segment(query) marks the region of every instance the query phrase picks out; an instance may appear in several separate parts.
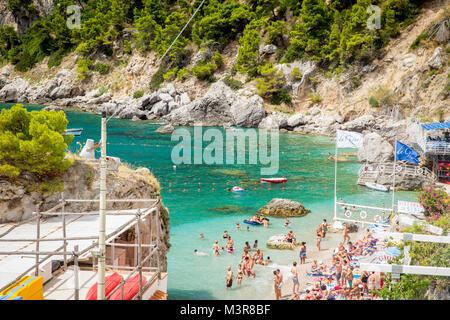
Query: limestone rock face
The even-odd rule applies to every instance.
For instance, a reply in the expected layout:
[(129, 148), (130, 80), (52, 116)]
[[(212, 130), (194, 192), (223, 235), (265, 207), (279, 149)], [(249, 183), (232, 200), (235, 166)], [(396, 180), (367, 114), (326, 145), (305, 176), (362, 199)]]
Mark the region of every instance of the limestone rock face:
[(391, 144), (377, 133), (374, 132), (364, 135), (363, 141), (363, 145), (358, 151), (358, 161), (379, 162), (384, 162), (393, 159), (393, 155), (394, 149)]
[(3, 87), (0, 91), (0, 100), (7, 102), (28, 102), (27, 92), (30, 88), (29, 83), (25, 80), (17, 76), (15, 79), (3, 86)]
[(273, 198), (269, 203), (258, 210), (258, 213), (266, 216), (281, 217), (300, 217), (305, 215), (311, 211), (306, 209), (301, 203), (287, 199), (277, 198)]
[(300, 245), (300, 242), (295, 242), (294, 246), (289, 242), (285, 240), (286, 236), (283, 234), (278, 234), (280, 235), (275, 235), (269, 238), (266, 244), (267, 247), (271, 249), (287, 249), (292, 250)]
[(272, 130), (276, 130), (286, 128), (288, 125), (288, 119), (286, 115), (280, 114), (271, 114), (265, 118), (260, 122), (258, 127), (259, 129)]
[(439, 69), (442, 67), (443, 63), (441, 53), (443, 48), (439, 47), (435, 49), (432, 55), (427, 62), (429, 67), (433, 69)]
[(341, 124), (341, 129), (344, 130), (352, 131), (361, 132), (370, 128), (375, 124), (375, 117), (372, 115), (364, 115), (342, 125)]
[[(213, 84), (203, 97), (186, 104), (180, 103), (181, 106), (172, 111), (165, 119), (171, 123), (186, 124), (202, 123), (205, 125), (215, 125), (220, 126), (226, 123), (231, 123), (238, 126), (251, 127), (257, 127), (265, 115), (262, 98), (257, 95), (250, 93), (246, 95), (234, 92), (221, 81)], [(189, 101), (189, 97), (181, 95), (180, 101)]]
[(308, 122), (304, 115), (299, 113), (291, 116), (287, 119), (287, 123), (288, 127), (294, 128), (298, 126), (306, 124)]

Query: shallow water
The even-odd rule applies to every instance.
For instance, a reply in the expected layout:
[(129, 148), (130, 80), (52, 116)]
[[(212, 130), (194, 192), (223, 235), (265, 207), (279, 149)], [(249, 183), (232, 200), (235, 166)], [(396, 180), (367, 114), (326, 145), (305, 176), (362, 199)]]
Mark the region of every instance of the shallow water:
[[(145, 166), (151, 170), (161, 184), (163, 201), (170, 211), (170, 237), (171, 247), (168, 256), (168, 291), (170, 299), (268, 299), (272, 297), (272, 273), (275, 268), (280, 268), (286, 278), (293, 259), (298, 260), (298, 251), (281, 251), (264, 248), (269, 236), (293, 230), (298, 240), (307, 242), (308, 250), (315, 250), (314, 231), (325, 217), (330, 223), (333, 217), (334, 175), (334, 162), (327, 160), (328, 154), (334, 152), (334, 142), (328, 137), (287, 134), (280, 134), (280, 168), (277, 176), (288, 177), (288, 183), (273, 185), (259, 183), (261, 165), (180, 165), (174, 170), (170, 152), (176, 143), (171, 141), (171, 136), (154, 132), (161, 124), (146, 122), (133, 122), (128, 120), (112, 119), (108, 124), (108, 138), (107, 155), (118, 157), (135, 166)], [(390, 207), (392, 194), (372, 191), (356, 184), (358, 168), (362, 165), (353, 158), (353, 162), (338, 163), (338, 197), (352, 203), (382, 207)], [(272, 218), (269, 228), (258, 226), (249, 226), (250, 231), (244, 230), (247, 225), (242, 222), (275, 197), (286, 198), (300, 202), (312, 212), (304, 217), (290, 219), (293, 223), (286, 230), (283, 219)], [(235, 273), (246, 240), (252, 245), (257, 239), (265, 257), (270, 256), (274, 264), (266, 267), (255, 265), (256, 279), (244, 280), (241, 288), (225, 289), (226, 266), (230, 265)], [(74, 138), (70, 150), (75, 152), (77, 141), (85, 142), (88, 137), (98, 141), (100, 137), (100, 116), (75, 112), (67, 112), (70, 128), (84, 128), (82, 136)], [(235, 242), (235, 254), (222, 253), (219, 257), (213, 256), (211, 248), (214, 240), (219, 240), (221, 246), (226, 246), (220, 237), (226, 229)], [(396, 200), (414, 200), (415, 192), (396, 192)], [(225, 190), (239, 184), (247, 190), (239, 196)], [(211, 256), (198, 256), (193, 254), (194, 249), (207, 253)], [(241, 223), (241, 231), (236, 231), (236, 223)], [(352, 149), (340, 149), (339, 152), (352, 152)], [(324, 239), (323, 246), (329, 245), (330, 240)], [(204, 233), (205, 239), (198, 239), (200, 233)], [(368, 210), (370, 219), (374, 213)], [(342, 209), (337, 211), (342, 218)]]

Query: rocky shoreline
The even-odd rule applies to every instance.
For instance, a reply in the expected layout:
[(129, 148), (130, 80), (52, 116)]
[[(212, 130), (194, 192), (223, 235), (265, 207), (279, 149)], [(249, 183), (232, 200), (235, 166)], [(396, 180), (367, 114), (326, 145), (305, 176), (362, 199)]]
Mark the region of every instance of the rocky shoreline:
[(69, 107), (92, 113), (100, 113), (104, 111), (123, 119), (131, 119), (135, 121), (148, 120), (161, 121), (165, 126), (161, 128), (160, 133), (172, 133), (175, 126), (191, 126), (195, 125), (212, 126), (222, 126), (227, 129), (233, 126), (245, 128), (257, 128), (263, 130), (274, 130), (284, 133), (335, 136), (337, 129), (362, 133), (364, 137), (363, 147), (358, 150), (358, 161), (372, 163), (393, 161), (395, 139), (409, 145), (414, 145), (421, 133), (420, 122), (421, 107), (417, 107), (408, 116), (404, 115), (401, 108), (389, 107), (375, 108), (368, 113), (360, 115), (356, 112), (352, 116), (342, 114), (338, 111), (328, 112), (317, 103), (304, 113), (287, 114), (278, 112), (266, 112), (263, 99), (257, 94), (256, 88), (250, 86), (237, 90), (233, 90), (220, 80), (212, 84), (206, 92), (198, 98), (193, 100), (183, 88), (178, 89), (171, 83), (151, 93), (142, 93), (142, 97), (113, 98), (110, 93), (99, 90), (88, 91), (78, 79), (75, 72), (64, 68), (56, 74), (54, 78), (42, 81), (39, 85), (33, 86), (20, 76), (12, 77), (13, 71), (11, 65), (1, 68), (0, 77), (0, 102), (34, 103), (47, 105), (47, 109), (60, 110)]

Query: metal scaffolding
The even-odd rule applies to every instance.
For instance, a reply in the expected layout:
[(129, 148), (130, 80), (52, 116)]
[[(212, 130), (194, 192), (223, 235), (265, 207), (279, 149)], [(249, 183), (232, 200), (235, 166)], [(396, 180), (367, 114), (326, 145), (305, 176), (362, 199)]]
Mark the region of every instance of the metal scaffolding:
[[(84, 202), (97, 202), (101, 200), (73, 199), (65, 199), (61, 196), (60, 203), (46, 212), (39, 212), (39, 206), (30, 219), (18, 223), (11, 227), (0, 235), (0, 242), (35, 242), (35, 251), (10, 251), (0, 252), (0, 254), (5, 256), (18, 255), (35, 256), (35, 264), (0, 289), (2, 291), (34, 270), (34, 275), (39, 276), (39, 266), (54, 256), (63, 256), (63, 262), (62, 271), (66, 270), (69, 263), (74, 263), (74, 299), (79, 300), (79, 260), (80, 256), (92, 254), (93, 258), (92, 263), (95, 271), (94, 262), (95, 255), (93, 251), (99, 247), (98, 235), (89, 235), (78, 237), (67, 237), (66, 216), (82, 216), (99, 215), (99, 211), (83, 212), (65, 212), (67, 203)], [(142, 299), (144, 293), (151, 285), (155, 279), (161, 279), (160, 242), (161, 229), (159, 204), (160, 198), (155, 199), (108, 199), (107, 202), (150, 203), (150, 207), (129, 210), (130, 209), (106, 210), (106, 215), (126, 215), (131, 216), (127, 222), (112, 233), (107, 236), (105, 243), (111, 247), (112, 264), (105, 266), (110, 270), (127, 270), (128, 274), (114, 290), (104, 298), (109, 299), (113, 293), (120, 289), (122, 293), (120, 298), (123, 298), (125, 282), (135, 274), (139, 274), (139, 292), (132, 300)], [(56, 238), (47, 238), (41, 234), (41, 219), (56, 216), (61, 216), (61, 227), (63, 236)], [(133, 266), (115, 265), (114, 261), (115, 247), (132, 247), (137, 249), (137, 260), (135, 257)], [(36, 221), (36, 238), (13, 238), (9, 239), (3, 238), (19, 226)], [(115, 239), (135, 225), (135, 242), (127, 244), (115, 243)], [(98, 240), (80, 251), (78, 244), (74, 245), (74, 251), (67, 251), (68, 241), (76, 241), (79, 240)], [(140, 232), (147, 231), (141, 229), (140, 221), (149, 220), (149, 226), (150, 243), (144, 243)], [(46, 251), (40, 250), (40, 244), (44, 241), (61, 242), (61, 246), (52, 251)], [(143, 286), (143, 271), (152, 271), (153, 273), (150, 279)], [(156, 259), (156, 267), (150, 267), (152, 257)]]

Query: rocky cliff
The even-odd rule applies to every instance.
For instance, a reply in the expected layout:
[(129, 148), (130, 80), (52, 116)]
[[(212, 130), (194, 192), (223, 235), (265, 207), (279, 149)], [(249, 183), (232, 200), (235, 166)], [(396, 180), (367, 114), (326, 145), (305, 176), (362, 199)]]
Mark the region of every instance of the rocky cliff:
[[(77, 106), (89, 112), (100, 112), (117, 113), (119, 117), (137, 120), (160, 119), (175, 125), (191, 125), (198, 121), (208, 125), (232, 125), (265, 129), (279, 129), (283, 131), (312, 134), (334, 135), (336, 129), (356, 131), (365, 134), (375, 133), (391, 145), (396, 138), (407, 143), (418, 133), (409, 128), (420, 122), (450, 119), (448, 60), (449, 44), (425, 39), (421, 45), (413, 45), (430, 26), (444, 18), (449, 9), (449, 5), (436, 0), (424, 3), (421, 14), (389, 44), (380, 58), (365, 66), (355, 65), (338, 74), (329, 74), (320, 69), (315, 62), (304, 59), (290, 63), (275, 63), (276, 45), (260, 45), (259, 59), (270, 61), (283, 76), (286, 89), (291, 93), (293, 99), (291, 104), (274, 105), (258, 95), (254, 80), (246, 81), (245, 75), (235, 74), (231, 70), (236, 61), (239, 45), (238, 41), (231, 41), (222, 51), (225, 65), (214, 72), (215, 84), (190, 76), (185, 79), (166, 79), (161, 88), (154, 90), (150, 84), (159, 67), (155, 53), (143, 54), (136, 50), (124, 56), (124, 63), (111, 63), (111, 58), (100, 54), (95, 60), (109, 66), (109, 71), (103, 75), (95, 71), (85, 80), (77, 79), (77, 63), (79, 56), (74, 52), (65, 57), (58, 67), (48, 68), (47, 58), (26, 73), (17, 72), (12, 65), (3, 66), (0, 75), (0, 101), (33, 102), (63, 106)], [(204, 55), (205, 51), (199, 50), (190, 61), (191, 68)], [(239, 88), (231, 88), (226, 77), (233, 77), (243, 85)], [(383, 142), (383, 149), (375, 161), (387, 157), (388, 147)], [(302, 76), (294, 76), (295, 72)]]

